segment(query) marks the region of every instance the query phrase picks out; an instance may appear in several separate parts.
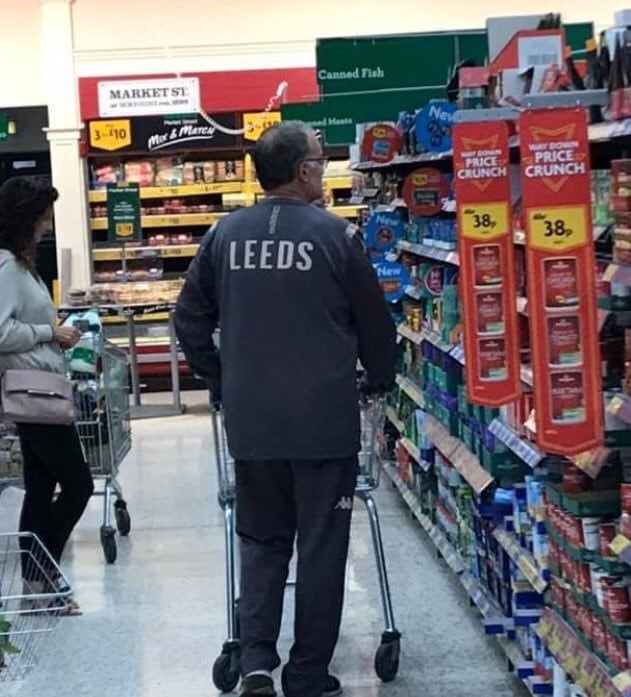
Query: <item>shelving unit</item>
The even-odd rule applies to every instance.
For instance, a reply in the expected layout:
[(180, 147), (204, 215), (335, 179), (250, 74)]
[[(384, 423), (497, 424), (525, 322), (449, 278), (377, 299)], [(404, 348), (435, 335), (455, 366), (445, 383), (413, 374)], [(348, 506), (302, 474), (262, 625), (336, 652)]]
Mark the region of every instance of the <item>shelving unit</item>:
[[(619, 515), (630, 516), (628, 492), (620, 494), (619, 486), (630, 487), (628, 445), (631, 434), (631, 393), (618, 367), (602, 381), (608, 392), (604, 403), (611, 422), (607, 427), (605, 446), (597, 445), (564, 455), (542, 446), (540, 423), (534, 400), (543, 388), (537, 354), (526, 340), (538, 305), (523, 259), (533, 249), (526, 246), (527, 202), (523, 201), (508, 215), (509, 244), (513, 241), (521, 282), (514, 307), (499, 303), (503, 323), (510, 311), (520, 341), (518, 375), (524, 397), (502, 407), (480, 406), (469, 401), (469, 382), (473, 369), (482, 370), (464, 332), (462, 293), (489, 294), (489, 321), (505, 327), (496, 318), (493, 293), (505, 296), (502, 289), (484, 289), (485, 282), (445, 294), (444, 286), (462, 283), (464, 248), (450, 249), (450, 238), (417, 215), (407, 224), (407, 238), (396, 243), (399, 258), (414, 275), (398, 310), (402, 362), (387, 418), (398, 432), (396, 462), (385, 469), (416, 519), (450, 558), (449, 566), (496, 609), (501, 606), (507, 625), (501, 639), (509, 650), (520, 649), (512, 633), (522, 633), (531, 646), (543, 642), (541, 654), (522, 664), (518, 675), (532, 694), (552, 694), (552, 671), (542, 676), (544, 657), (554, 657), (568, 674), (592, 697), (611, 694), (588, 686), (580, 662), (614, 691), (631, 684), (631, 669), (613, 686), (613, 676), (631, 666), (631, 651), (622, 658), (619, 644), (596, 652), (592, 636), (587, 642), (574, 631), (576, 667), (554, 642), (552, 625), (575, 631), (571, 625), (576, 611), (569, 599), (558, 614), (551, 607), (560, 584), (567, 586), (568, 599), (578, 594), (570, 580), (586, 585), (600, 583), (600, 576), (588, 578), (590, 569), (607, 575), (613, 585), (631, 572), (631, 534), (621, 534)], [(629, 366), (631, 266), (611, 259), (611, 248), (616, 238), (625, 239), (624, 220), (619, 233), (601, 216), (594, 225), (588, 219), (583, 240), (597, 246), (600, 295), (612, 284), (612, 296), (601, 298), (594, 325), (603, 345), (603, 370), (609, 372), (612, 352), (623, 352), (625, 331)], [(412, 214), (399, 200), (409, 174), (419, 167), (432, 167), (443, 174), (453, 169), (453, 151), (399, 156), (387, 163), (359, 162), (357, 170), (371, 173), (382, 186), (383, 210), (397, 210), (406, 221)], [(588, 610), (615, 642), (631, 637), (631, 606), (627, 622), (614, 622), (604, 599), (607, 589), (581, 588), (581, 613)], [(631, 118), (622, 125), (610, 124), (589, 128), (592, 156), (601, 164), (615, 156), (616, 148), (631, 143)], [(606, 551), (592, 552), (594, 540), (559, 546), (560, 530), (550, 531), (552, 516), (559, 516), (561, 530), (581, 530), (592, 521), (597, 528), (617, 526), (618, 535)], [(575, 369), (570, 350), (554, 366), (555, 374), (564, 375)], [(583, 327), (585, 304), (559, 309), (558, 314), (578, 314)], [(511, 163), (519, 160), (521, 141), (514, 136), (509, 143)], [(612, 206), (624, 207), (625, 192), (611, 191)], [(499, 242), (480, 233), (475, 244), (491, 246)], [(481, 338), (503, 336), (500, 331), (479, 329)], [(443, 218), (458, 207), (444, 204), (438, 216)], [(489, 567), (501, 568), (501, 580), (489, 577)], [(485, 202), (465, 204), (481, 215)], [(455, 295), (459, 298), (460, 318), (452, 307)], [(631, 176), (631, 162), (619, 166)], [(502, 567), (497, 555), (508, 561)], [(445, 320), (445, 305), (451, 314)], [(561, 343), (569, 337), (558, 335)]]
[[(140, 186), (142, 240), (123, 244), (108, 242), (107, 193), (104, 184), (87, 192), (92, 214), (90, 222), (94, 279), (97, 284), (124, 281), (125, 269), (130, 280), (151, 283), (155, 280), (167, 279), (183, 281), (188, 266), (197, 253), (201, 241), (208, 228), (237, 208), (254, 204), (264, 193), (255, 178), (251, 155), (242, 151), (238, 155), (242, 163), (234, 169), (243, 179), (167, 186)], [(158, 379), (165, 371), (164, 355), (168, 348), (169, 340), (166, 324), (168, 314), (157, 312), (139, 317), (139, 360), (144, 379), (152, 379), (152, 369), (158, 384), (162, 384)], [(325, 174), (324, 187), (330, 213), (356, 221), (366, 206), (352, 203), (352, 193), (362, 176), (349, 174), (345, 163), (334, 161)], [(123, 332), (123, 320), (117, 314), (102, 318), (108, 329), (108, 337), (123, 347), (129, 343)], [(117, 159), (99, 155), (93, 164), (97, 169), (104, 162), (118, 162), (114, 169), (121, 174), (126, 171), (124, 163), (130, 161), (128, 156)], [(194, 160), (203, 156), (218, 160), (236, 157), (234, 152), (221, 151), (206, 153), (191, 153), (190, 158)], [(156, 155), (145, 157), (146, 162), (152, 162)]]
[(514, 627), (512, 619), (506, 617), (494, 601), (471, 573), (467, 571), (465, 563), (457, 551), (438, 527), (425, 515), (415, 495), (403, 481), (394, 467), (386, 462), (384, 469), (392, 483), (400, 493), (403, 500), (426, 533), (439, 554), (458, 579), (470, 601), (479, 611), (482, 617), (486, 634), (495, 638), (506, 657), (516, 676), (520, 679), (531, 694), (537, 694), (536, 681), (532, 681), (532, 664), (524, 656), (514, 637)]

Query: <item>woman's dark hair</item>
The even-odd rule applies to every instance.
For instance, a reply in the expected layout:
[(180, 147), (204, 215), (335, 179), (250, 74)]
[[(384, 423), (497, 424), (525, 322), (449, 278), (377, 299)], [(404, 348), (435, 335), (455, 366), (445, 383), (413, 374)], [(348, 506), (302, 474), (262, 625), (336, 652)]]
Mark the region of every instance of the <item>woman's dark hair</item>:
[(0, 248), (12, 252), (20, 264), (31, 271), (35, 272), (35, 254), (36, 250), (35, 231), (36, 224), (47, 212), (58, 198), (58, 191), (46, 181), (42, 179), (32, 179), (20, 177), (16, 177), (7, 180), (0, 188)]
[(268, 128), (262, 135), (257, 142), (254, 153), (254, 161), (256, 173), (262, 188), (266, 191), (271, 191), (279, 187), (290, 183), (295, 179), (297, 168), (301, 161), (308, 157), (309, 149), (309, 136), (310, 130), (303, 122), (293, 121), (285, 121)]

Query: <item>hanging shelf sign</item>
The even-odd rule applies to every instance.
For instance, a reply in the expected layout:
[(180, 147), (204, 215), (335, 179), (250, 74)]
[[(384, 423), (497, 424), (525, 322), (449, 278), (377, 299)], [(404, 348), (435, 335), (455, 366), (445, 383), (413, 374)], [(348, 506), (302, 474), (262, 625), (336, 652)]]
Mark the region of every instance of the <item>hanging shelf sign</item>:
[(591, 186), (586, 113), (584, 109), (527, 110), (520, 118), (521, 171), (526, 237), (529, 312), (533, 366), (537, 443), (546, 452), (571, 456), (603, 445), (603, 409), (595, 273), (595, 255), (592, 241)]
[(461, 294), (463, 305), (465, 355), (468, 367), (467, 386), (468, 400), (474, 404), (495, 407), (516, 401), (521, 392), (514, 256), (511, 222), (508, 130), (505, 122), (493, 122), (456, 124), (454, 128), (454, 166), (457, 209)]
[(378, 163), (388, 163), (401, 151), (402, 145), (402, 136), (398, 129), (391, 125), (382, 123), (374, 125), (366, 130), (363, 137), (361, 149), (363, 159)]
[(449, 185), (445, 176), (438, 170), (431, 168), (422, 168), (414, 171), (406, 178), (403, 189), (403, 197), (411, 213), (422, 216), (434, 216), (442, 210), (443, 200), (447, 198), (449, 193)]

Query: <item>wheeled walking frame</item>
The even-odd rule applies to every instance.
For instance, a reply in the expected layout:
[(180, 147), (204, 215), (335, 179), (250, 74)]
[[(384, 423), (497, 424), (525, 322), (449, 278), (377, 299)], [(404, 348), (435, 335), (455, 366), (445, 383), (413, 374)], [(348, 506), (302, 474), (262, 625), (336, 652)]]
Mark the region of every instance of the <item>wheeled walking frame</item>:
[[(359, 455), (359, 471), (354, 494), (364, 502), (369, 517), (372, 539), (378, 574), (385, 626), (374, 662), (376, 674), (384, 682), (392, 682), (398, 673), (400, 652), (400, 634), (396, 629), (378, 512), (372, 493), (379, 485), (381, 468), (380, 446), (382, 442), (385, 417), (385, 401), (379, 400), (360, 402), (361, 423), (361, 449)], [(222, 411), (212, 409), (212, 423), (219, 488), (219, 502), (224, 512), (226, 567), (226, 589), (228, 637), (213, 667), (213, 681), (216, 687), (223, 692), (232, 692), (240, 680), (240, 634), (236, 585), (237, 572), (235, 508), (236, 499), (235, 486), (235, 464), (228, 451)]]

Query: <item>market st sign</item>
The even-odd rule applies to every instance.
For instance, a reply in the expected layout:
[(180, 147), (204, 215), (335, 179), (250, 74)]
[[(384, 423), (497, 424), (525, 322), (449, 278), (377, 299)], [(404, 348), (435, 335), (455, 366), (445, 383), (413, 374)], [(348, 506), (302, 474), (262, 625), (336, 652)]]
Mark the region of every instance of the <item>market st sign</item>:
[(180, 78), (114, 81), (102, 81), (98, 83), (98, 93), (99, 117), (105, 117), (159, 115), (190, 113), (198, 113), (200, 106), (200, 93), (199, 78)]

